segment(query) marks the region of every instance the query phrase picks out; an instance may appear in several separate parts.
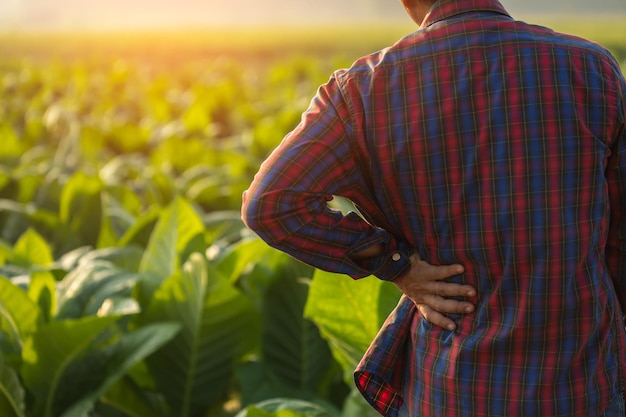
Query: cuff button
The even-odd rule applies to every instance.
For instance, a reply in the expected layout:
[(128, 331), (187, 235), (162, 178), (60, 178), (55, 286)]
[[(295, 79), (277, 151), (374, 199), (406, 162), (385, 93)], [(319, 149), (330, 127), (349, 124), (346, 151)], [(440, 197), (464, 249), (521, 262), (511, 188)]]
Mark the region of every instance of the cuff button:
[(396, 252), (392, 256), (392, 260), (395, 261), (399, 261), (401, 258), (401, 254)]

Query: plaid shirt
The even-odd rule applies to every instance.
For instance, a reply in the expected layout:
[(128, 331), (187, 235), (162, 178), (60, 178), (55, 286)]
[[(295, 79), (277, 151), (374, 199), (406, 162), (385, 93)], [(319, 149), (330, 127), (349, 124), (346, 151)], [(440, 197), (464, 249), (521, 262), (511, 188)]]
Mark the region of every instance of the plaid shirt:
[[(497, 0), (438, 0), (419, 29), (388, 48), (356, 61), (350, 69), (338, 71), (320, 88), (300, 123), (269, 157), (244, 196), (243, 215), (246, 224), (270, 244), (317, 268), (348, 274), (355, 278), (372, 275), (389, 281), (408, 271), (411, 252), (434, 264), (462, 263), (466, 272), (449, 280), (473, 285), (478, 293), (475, 313), (455, 316), (457, 330), (450, 332), (425, 322), (408, 299), (403, 297), (355, 371), (356, 384), (368, 401), (383, 415), (396, 416), (402, 404), (412, 416), (598, 416), (623, 386), (625, 346), (620, 298), (626, 303), (626, 140), (626, 84), (615, 59), (597, 44), (513, 20)], [(334, 194), (349, 198), (361, 212), (343, 215), (326, 205)], [(363, 261), (352, 258), (354, 253), (378, 243), (385, 244), (385, 255)]]

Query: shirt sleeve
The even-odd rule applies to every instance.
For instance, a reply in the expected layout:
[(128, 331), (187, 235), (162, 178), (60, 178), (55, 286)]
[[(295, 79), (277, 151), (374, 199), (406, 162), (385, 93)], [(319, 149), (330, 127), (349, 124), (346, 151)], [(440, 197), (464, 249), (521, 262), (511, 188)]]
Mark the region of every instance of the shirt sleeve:
[[(328, 203), (335, 195), (344, 197), (356, 203), (362, 199), (372, 199), (362, 172), (351, 150), (351, 124), (350, 107), (343, 96), (335, 74), (325, 85), (321, 86), (298, 126), (287, 136), (262, 165), (249, 188), (243, 195), (242, 218), (246, 225), (270, 245), (306, 263), (322, 270), (346, 274), (356, 279), (371, 275), (386, 280), (392, 280), (407, 272), (410, 266), (409, 258), (411, 250), (406, 243), (395, 239), (388, 231), (369, 222), (354, 212), (345, 215), (328, 207)], [(361, 250), (380, 244), (385, 248), (383, 255), (358, 261), (353, 255)]]
[(618, 135), (612, 147), (607, 170), (608, 185), (611, 202), (611, 216), (606, 255), (607, 263), (624, 314), (626, 314), (626, 82), (622, 76), (619, 92), (618, 117)]

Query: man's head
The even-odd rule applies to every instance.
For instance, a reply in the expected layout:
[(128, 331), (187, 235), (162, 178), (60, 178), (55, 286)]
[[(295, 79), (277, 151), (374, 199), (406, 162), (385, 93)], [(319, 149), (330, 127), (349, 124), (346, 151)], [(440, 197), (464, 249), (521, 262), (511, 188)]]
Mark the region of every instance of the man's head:
[(402, 3), (406, 11), (409, 16), (416, 24), (421, 25), (427, 13), (432, 6), (437, 0), (401, 0)]

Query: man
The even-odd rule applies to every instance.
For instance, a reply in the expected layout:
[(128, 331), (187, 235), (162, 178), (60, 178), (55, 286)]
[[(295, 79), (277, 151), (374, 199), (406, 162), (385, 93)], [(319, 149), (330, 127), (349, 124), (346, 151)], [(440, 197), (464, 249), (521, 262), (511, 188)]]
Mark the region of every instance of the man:
[[(350, 69), (338, 71), (320, 89), (299, 124), (264, 163), (244, 197), (243, 220), (268, 243), (313, 266), (359, 278), (370, 274), (395, 283), (405, 294), (354, 373), (357, 387), (383, 416), (623, 416), (625, 341), (620, 299), (626, 303), (626, 83), (614, 58), (603, 48), (591, 42), (513, 20), (497, 0), (401, 0), (409, 15), (421, 27), (391, 47), (356, 61)], [(344, 215), (326, 207), (333, 194), (349, 198), (362, 213)]]

